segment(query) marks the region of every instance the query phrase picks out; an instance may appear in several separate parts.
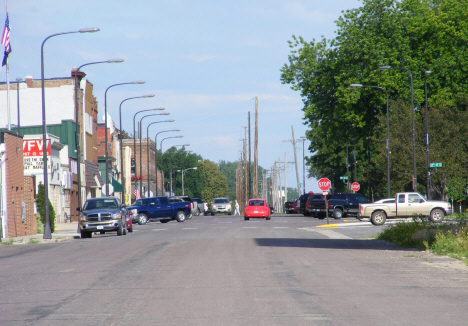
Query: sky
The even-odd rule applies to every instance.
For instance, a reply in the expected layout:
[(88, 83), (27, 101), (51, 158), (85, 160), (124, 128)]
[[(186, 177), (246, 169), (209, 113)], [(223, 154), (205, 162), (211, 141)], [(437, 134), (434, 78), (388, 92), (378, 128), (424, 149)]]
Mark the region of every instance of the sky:
[[(41, 44), (49, 35), (92, 27), (100, 28), (99, 32), (62, 35), (51, 38), (44, 44), (45, 78), (69, 77), (72, 68), (91, 62), (120, 58), (125, 62), (92, 65), (82, 68), (93, 85), (98, 104), (98, 122), (104, 122), (104, 95), (106, 88), (113, 84), (144, 80), (145, 84), (112, 87), (107, 93), (108, 112), (119, 128), (118, 112), (120, 103), (126, 98), (154, 94), (153, 98), (126, 100), (122, 106), (122, 129), (133, 134), (133, 117), (137, 111), (162, 107), (171, 115), (148, 117), (143, 120), (144, 137), (149, 123), (171, 119), (176, 121), (151, 124), (149, 136), (154, 140), (156, 132), (175, 129), (181, 131), (163, 133), (158, 136), (158, 145), (163, 138), (180, 135), (184, 137), (164, 140), (162, 144), (163, 151), (174, 145), (190, 144), (186, 149), (216, 163), (221, 160), (232, 162), (239, 160), (249, 111), (251, 115), (251, 139), (253, 160), (255, 97), (258, 97), (258, 164), (268, 170), (278, 161), (295, 162), (292, 141), (292, 126), (296, 140), (305, 135), (306, 127), (303, 123), (302, 100), (299, 93), (280, 82), (280, 68), (288, 62), (289, 48), (287, 41), (292, 39), (292, 35), (301, 36), (307, 41), (318, 40), (323, 36), (329, 39), (335, 36), (336, 26), (335, 22), (344, 10), (361, 7), (361, 0), (319, 0), (297, 1), (264, 0), (210, 1), (206, 0), (112, 1), (23, 0), (7, 2), (11, 30), (10, 81), (29, 76), (40, 80)], [(303, 143), (296, 143), (299, 175), (299, 182), (303, 182)], [(289, 162), (286, 170), (288, 187), (296, 187), (295, 165)], [(306, 191), (318, 191), (317, 180), (306, 178)], [(6, 81), (6, 70), (3, 66), (0, 71), (0, 81)], [(6, 113), (6, 104), (0, 104), (0, 109)], [(305, 141), (305, 156), (310, 155)], [(145, 115), (140, 113), (137, 120)]]

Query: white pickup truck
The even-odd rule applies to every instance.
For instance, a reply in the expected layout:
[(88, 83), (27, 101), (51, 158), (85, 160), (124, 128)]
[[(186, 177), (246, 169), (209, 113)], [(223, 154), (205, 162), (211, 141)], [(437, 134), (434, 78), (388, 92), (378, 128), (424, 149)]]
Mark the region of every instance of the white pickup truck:
[(427, 216), (434, 222), (440, 222), (444, 220), (445, 216), (452, 214), (452, 207), (449, 202), (428, 200), (423, 196), (416, 192), (395, 193), (395, 202), (389, 203), (378, 203), (360, 204), (358, 216), (358, 219), (362, 219), (369, 218), (372, 224), (377, 225), (383, 225), (387, 218), (402, 218), (420, 215)]

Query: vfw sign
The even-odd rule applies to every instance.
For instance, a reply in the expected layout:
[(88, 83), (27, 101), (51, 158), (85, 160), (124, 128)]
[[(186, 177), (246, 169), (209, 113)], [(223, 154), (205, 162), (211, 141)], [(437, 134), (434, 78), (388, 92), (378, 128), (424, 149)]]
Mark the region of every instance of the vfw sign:
[[(38, 174), (42, 173), (44, 168), (43, 163), (43, 155), (44, 151), (43, 140), (30, 139), (28, 140), (23, 140), (23, 160), (25, 175)], [(47, 155), (49, 158), (51, 154), (50, 143), (50, 139), (47, 139)], [(48, 170), (51, 167), (49, 159), (48, 161)]]
[[(27, 156), (29, 157), (34, 156), (38, 156), (42, 157), (43, 155), (43, 140), (32, 139), (30, 140), (24, 140), (23, 143), (23, 156)], [(47, 156), (50, 156), (50, 139), (47, 139)]]

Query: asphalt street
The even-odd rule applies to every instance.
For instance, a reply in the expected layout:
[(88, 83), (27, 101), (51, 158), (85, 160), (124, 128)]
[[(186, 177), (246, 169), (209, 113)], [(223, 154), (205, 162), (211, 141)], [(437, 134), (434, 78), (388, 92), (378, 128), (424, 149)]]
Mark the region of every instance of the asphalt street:
[(386, 226), (379, 227), (352, 219), (325, 221), (299, 215), (273, 215), (269, 222), (264, 219), (245, 221), (239, 216), (199, 216), (180, 224), (174, 221), (164, 224), (157, 222), (134, 226), (134, 233), (119, 237), (114, 233), (92, 235), (92, 239), (78, 239), (58, 243), (0, 246), (0, 325), (466, 325), (468, 318), (467, 300), (468, 268), (454, 259), (416, 250), (403, 249), (389, 243), (372, 239)]

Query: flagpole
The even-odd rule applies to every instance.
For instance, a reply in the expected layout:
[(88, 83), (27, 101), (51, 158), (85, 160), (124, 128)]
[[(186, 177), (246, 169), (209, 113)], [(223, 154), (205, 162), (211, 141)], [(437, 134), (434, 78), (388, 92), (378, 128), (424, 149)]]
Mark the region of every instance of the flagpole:
[[(8, 126), (8, 130), (11, 131), (11, 124), (10, 105), (10, 91), (9, 72), (9, 59), (7, 56), (6, 61), (6, 71), (7, 91), (7, 110)], [(8, 12), (7, 7), (7, 0), (5, 0), (5, 8), (6, 16)]]

